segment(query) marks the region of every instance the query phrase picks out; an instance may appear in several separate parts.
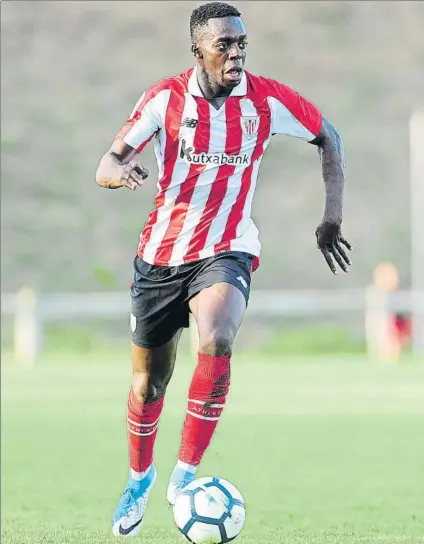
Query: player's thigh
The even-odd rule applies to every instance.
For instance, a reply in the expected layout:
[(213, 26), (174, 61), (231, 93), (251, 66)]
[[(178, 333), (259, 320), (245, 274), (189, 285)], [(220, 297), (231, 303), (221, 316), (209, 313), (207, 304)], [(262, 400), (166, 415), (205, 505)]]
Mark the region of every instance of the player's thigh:
[(143, 347), (131, 342), (132, 360), (132, 369), (133, 373), (141, 372), (150, 375), (156, 375), (160, 377), (166, 377), (170, 371), (170, 367), (173, 367), (176, 359), (178, 343), (181, 335), (182, 329), (176, 332), (173, 338), (164, 345), (156, 347)]
[(227, 255), (211, 258), (202, 269), (190, 287), (193, 295), (189, 303), (191, 312), (195, 318), (198, 328), (200, 348), (209, 349), (214, 347), (219, 351), (227, 352), (231, 351), (233, 342), (244, 316), (249, 297), (251, 276), (250, 259), (246, 254), (238, 253), (232, 253)]
[(150, 398), (165, 390), (173, 371), (178, 343), (182, 327), (188, 326), (188, 308), (183, 303), (183, 295), (177, 267), (161, 267), (150, 265), (137, 257), (134, 262), (134, 279), (131, 289), (131, 315), (130, 320), (132, 347), (133, 389), (141, 397), (145, 396), (148, 389)]
[(190, 300), (190, 309), (196, 321), (200, 335), (207, 332), (214, 331), (226, 332), (233, 337), (241, 325), (246, 309), (246, 301), (244, 296), (240, 290), (232, 284), (224, 282), (220, 282), (201, 290), (197, 295)]
[[(184, 297), (180, 275), (177, 267), (160, 267), (149, 264), (137, 257), (134, 262), (134, 280), (131, 287), (131, 314), (130, 321), (132, 342), (137, 355), (137, 360), (146, 359), (147, 355), (152, 352), (162, 354), (172, 351), (177, 333), (181, 328), (188, 326), (189, 314), (187, 306), (184, 302)], [(141, 350), (136, 350), (137, 346)]]
[(154, 347), (142, 347), (132, 342), (132, 388), (139, 401), (154, 401), (161, 397), (165, 392), (168, 384), (172, 376), (175, 364), (178, 343), (181, 333), (179, 329), (172, 339), (162, 346)]

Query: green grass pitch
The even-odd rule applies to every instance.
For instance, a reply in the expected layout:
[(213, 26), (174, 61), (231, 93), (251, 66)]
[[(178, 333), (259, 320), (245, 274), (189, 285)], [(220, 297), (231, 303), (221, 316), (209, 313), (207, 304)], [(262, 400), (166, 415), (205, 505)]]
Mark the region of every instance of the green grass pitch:
[[(199, 475), (219, 475), (235, 483), (245, 496), (247, 507), (246, 525), (236, 544), (424, 544), (424, 365), (376, 366), (363, 361), (263, 361), (234, 356), (233, 385), (227, 407), (211, 447), (204, 459)], [(7, 544), (107, 544), (117, 541), (110, 533), (111, 516), (127, 478), (126, 401), (129, 380), (129, 363), (123, 355), (120, 364), (85, 361), (41, 365), (33, 370), (22, 370), (5, 363), (2, 374), (2, 543)], [(156, 460), (159, 476), (148, 505), (142, 534), (133, 541), (145, 544), (181, 544), (185, 541), (177, 532), (166, 499), (167, 479), (175, 461), (192, 364), (180, 361), (170, 387), (156, 447)]]

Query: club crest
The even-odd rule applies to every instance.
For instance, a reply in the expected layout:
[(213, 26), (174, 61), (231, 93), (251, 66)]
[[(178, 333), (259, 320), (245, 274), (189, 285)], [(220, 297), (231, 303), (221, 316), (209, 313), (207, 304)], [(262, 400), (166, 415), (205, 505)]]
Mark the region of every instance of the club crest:
[(258, 131), (259, 126), (259, 122), (260, 120), (258, 116), (242, 116), (241, 119), (241, 124), (242, 130), (246, 137), (250, 139), (251, 139), (255, 136)]

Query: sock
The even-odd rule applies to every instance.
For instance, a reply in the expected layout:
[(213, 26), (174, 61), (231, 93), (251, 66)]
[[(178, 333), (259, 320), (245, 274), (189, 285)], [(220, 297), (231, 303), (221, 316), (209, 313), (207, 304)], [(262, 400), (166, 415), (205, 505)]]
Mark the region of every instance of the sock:
[(142, 481), (147, 475), (149, 472), (151, 464), (145, 471), (139, 472), (138, 472), (131, 468), (130, 471), (130, 475), (132, 480), (138, 481)]
[(193, 376), (189, 391), (188, 406), (183, 429), (181, 445), (178, 458), (181, 462), (196, 466), (200, 464), (203, 455), (209, 445), (225, 404), (230, 384), (230, 356), (217, 357), (199, 353), (197, 366)]
[(131, 387), (128, 399), (128, 416), (127, 420), (128, 424), (129, 457), (131, 473), (132, 479), (141, 480), (152, 464), (153, 458), (153, 451), (160, 417), (163, 407), (164, 396), (151, 403), (140, 403), (135, 396)]
[(175, 469), (180, 469), (186, 472), (193, 473), (191, 474), (196, 474), (197, 468), (199, 468), (195, 465), (184, 462), (178, 459)]

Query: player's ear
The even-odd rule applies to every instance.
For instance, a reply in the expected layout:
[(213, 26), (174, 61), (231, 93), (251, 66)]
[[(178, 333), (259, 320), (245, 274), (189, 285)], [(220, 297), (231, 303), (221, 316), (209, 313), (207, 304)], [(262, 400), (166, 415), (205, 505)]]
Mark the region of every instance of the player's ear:
[(200, 49), (197, 44), (193, 44), (192, 43), (191, 50), (193, 54), (196, 58), (202, 58), (202, 54)]

